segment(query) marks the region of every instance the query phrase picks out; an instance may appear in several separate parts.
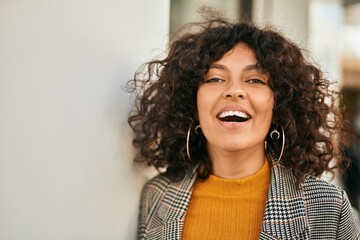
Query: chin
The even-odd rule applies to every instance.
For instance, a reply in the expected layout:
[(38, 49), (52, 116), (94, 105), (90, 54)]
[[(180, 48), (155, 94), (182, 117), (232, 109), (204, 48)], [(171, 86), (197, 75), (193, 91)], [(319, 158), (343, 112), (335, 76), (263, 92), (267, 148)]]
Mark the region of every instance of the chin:
[(235, 152), (240, 151), (248, 148), (248, 146), (247, 146), (242, 143), (231, 143), (229, 144), (222, 144), (221, 149), (226, 150), (224, 151)]

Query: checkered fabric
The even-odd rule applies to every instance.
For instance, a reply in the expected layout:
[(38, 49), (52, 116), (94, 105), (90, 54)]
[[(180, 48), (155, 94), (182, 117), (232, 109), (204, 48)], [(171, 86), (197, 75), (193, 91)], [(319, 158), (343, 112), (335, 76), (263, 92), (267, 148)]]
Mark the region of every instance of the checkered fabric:
[[(360, 231), (348, 199), (344, 191), (333, 185), (322, 180), (310, 176), (309, 175), (299, 189), (296, 185), (296, 181), (295, 177), (290, 170), (280, 165), (272, 166), (271, 181), (260, 236), (261, 240), (286, 239), (340, 239), (347, 240), (360, 239)], [(149, 181), (144, 187), (142, 192), (139, 218), (138, 239), (175, 240), (180, 240), (184, 223), (186, 212), (189, 205), (192, 189), (196, 178), (195, 169), (194, 174), (186, 177), (181, 182), (172, 182), (161, 174)], [(274, 160), (274, 155), (270, 156)]]

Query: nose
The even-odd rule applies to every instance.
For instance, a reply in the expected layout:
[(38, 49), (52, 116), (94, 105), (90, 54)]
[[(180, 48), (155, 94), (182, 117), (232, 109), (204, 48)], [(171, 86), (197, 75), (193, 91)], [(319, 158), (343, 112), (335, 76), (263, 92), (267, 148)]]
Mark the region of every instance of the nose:
[(225, 98), (244, 98), (246, 97), (246, 93), (244, 89), (244, 88), (241, 83), (237, 82), (232, 82), (234, 83), (229, 83), (228, 87), (224, 90), (224, 94), (223, 94)]

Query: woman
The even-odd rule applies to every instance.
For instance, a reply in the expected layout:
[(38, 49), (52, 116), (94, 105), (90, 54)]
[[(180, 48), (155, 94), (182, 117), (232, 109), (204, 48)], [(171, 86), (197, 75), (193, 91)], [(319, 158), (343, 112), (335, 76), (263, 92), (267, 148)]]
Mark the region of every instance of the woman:
[(332, 172), (336, 167), (345, 168), (346, 162), (341, 157), (339, 145), (334, 136), (342, 129), (341, 116), (335, 105), (337, 93), (329, 88), (330, 82), (323, 78), (321, 71), (305, 59), (299, 47), (272, 29), (261, 29), (249, 23), (232, 23), (222, 19), (214, 19), (202, 24), (192, 24), (186, 33), (178, 37), (171, 44), (167, 55), (164, 59), (148, 62), (145, 75), (140, 70), (131, 83), (134, 91), (138, 90), (136, 110), (130, 114), (128, 121), (135, 133), (134, 146), (140, 150), (134, 161), (153, 166), (160, 171), (159, 175), (149, 181), (144, 187), (141, 200), (138, 234), (139, 239), (359, 239), (359, 231), (346, 194), (338, 188), (317, 178), (326, 171)]

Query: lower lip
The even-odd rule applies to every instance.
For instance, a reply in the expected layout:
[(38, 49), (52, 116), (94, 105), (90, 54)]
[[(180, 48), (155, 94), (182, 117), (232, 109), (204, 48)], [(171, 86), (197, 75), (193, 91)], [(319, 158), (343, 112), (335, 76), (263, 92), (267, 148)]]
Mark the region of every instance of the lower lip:
[(250, 119), (244, 122), (228, 122), (222, 121), (218, 119), (217, 118), (218, 123), (223, 127), (229, 129), (233, 129), (240, 128), (247, 124), (250, 120)]

